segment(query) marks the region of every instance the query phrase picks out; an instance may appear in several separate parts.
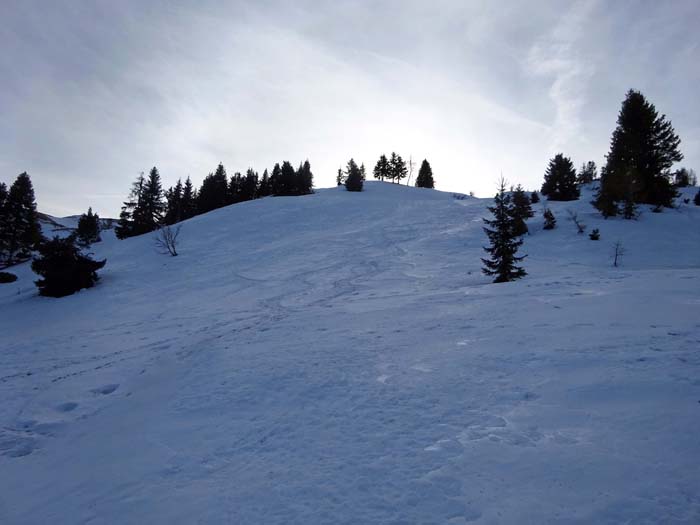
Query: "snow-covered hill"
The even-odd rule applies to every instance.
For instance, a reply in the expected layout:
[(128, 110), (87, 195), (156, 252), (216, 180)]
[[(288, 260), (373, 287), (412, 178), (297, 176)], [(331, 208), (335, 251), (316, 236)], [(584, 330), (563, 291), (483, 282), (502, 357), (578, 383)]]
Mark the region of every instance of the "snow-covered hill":
[[(0, 523), (300, 523), (699, 523), (700, 517), (700, 207), (688, 205), (656, 215), (646, 210), (638, 221), (604, 220), (589, 207), (590, 189), (577, 202), (550, 204), (558, 220), (557, 230), (542, 231), (541, 204), (523, 248), (528, 276), (520, 282), (492, 285), (479, 271), (485, 241), (481, 220), (490, 201), (380, 183), (369, 183), (360, 195), (331, 188), (306, 197), (268, 198), (231, 206), (184, 222), (178, 258), (157, 254), (151, 235), (118, 242), (109, 231), (92, 251), (108, 260), (98, 287), (59, 300), (37, 297), (28, 264), (13, 269), (21, 279), (0, 289)], [(602, 234), (599, 242), (577, 234), (567, 209)], [(620, 239), (626, 251), (620, 268), (611, 267), (612, 244)]]

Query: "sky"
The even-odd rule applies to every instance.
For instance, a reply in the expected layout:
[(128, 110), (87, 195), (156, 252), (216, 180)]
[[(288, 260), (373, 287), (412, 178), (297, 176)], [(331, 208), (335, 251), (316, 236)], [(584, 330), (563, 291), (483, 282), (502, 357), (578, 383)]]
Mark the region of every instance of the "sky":
[(620, 106), (628, 88), (638, 89), (671, 121), (682, 141), (683, 165), (700, 171), (700, 31), (700, 4), (697, 0), (545, 1), (433, 0), (359, 1), (355, 0), (239, 1), (46, 0), (0, 1), (0, 181), (10, 183), (24, 170), (33, 178), (39, 210), (58, 216), (83, 213), (89, 205), (103, 217), (116, 216), (137, 174), (157, 165), (166, 187), (189, 175), (196, 185), (222, 161), (229, 174), (252, 167), (260, 172), (285, 159), (296, 165), (309, 158), (317, 187), (334, 186), (337, 169), (352, 157), (371, 171), (380, 154), (395, 151), (419, 165), (425, 157), (432, 165), (437, 189), (490, 197), (501, 174), (511, 183), (539, 189), (548, 160), (561, 151), (579, 165), (590, 160), (603, 165)]

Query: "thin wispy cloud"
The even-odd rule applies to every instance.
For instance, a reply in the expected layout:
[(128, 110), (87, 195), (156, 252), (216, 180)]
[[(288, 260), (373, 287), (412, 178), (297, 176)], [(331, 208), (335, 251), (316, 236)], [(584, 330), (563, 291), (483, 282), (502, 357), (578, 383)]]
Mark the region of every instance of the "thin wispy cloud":
[[(336, 172), (351, 156), (371, 169), (379, 154), (395, 150), (417, 161), (430, 159), (439, 189), (490, 195), (499, 172), (533, 189), (539, 186), (547, 160), (560, 150), (578, 162), (603, 159), (621, 100), (629, 87), (641, 89), (672, 119), (680, 135), (689, 168), (700, 166), (698, 101), (687, 81), (698, 80), (697, 37), (691, 20), (700, 16), (700, 5), (688, 0), (661, 8), (648, 1), (609, 5), (593, 1), (496, 4), (442, 0), (429, 4), (417, 1), (261, 2), (126, 2), (10, 2), (1, 7), (0, 104), (0, 180), (9, 181), (25, 169), (33, 177), (41, 210), (70, 215), (92, 206), (102, 215), (115, 215), (135, 175), (157, 164), (167, 185), (189, 175), (197, 184), (222, 161), (230, 173), (252, 167), (261, 171), (278, 161), (310, 159), (318, 186), (333, 186)], [(677, 46), (662, 42), (640, 45), (641, 35), (659, 19), (666, 39), (679, 34)]]

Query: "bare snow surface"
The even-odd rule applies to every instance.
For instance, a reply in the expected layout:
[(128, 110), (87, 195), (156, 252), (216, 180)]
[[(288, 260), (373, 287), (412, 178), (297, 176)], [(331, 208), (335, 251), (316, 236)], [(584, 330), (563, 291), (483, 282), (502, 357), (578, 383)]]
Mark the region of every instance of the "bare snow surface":
[[(305, 197), (269, 198), (227, 207), (183, 223), (179, 258), (156, 254), (151, 235), (117, 242), (110, 233), (92, 249), (109, 260), (97, 287), (60, 300), (37, 297), (28, 264), (14, 269), (21, 279), (0, 289), (0, 524), (91, 523), (236, 524), (700, 523), (700, 208), (688, 205), (656, 215), (645, 209), (640, 221), (602, 220), (589, 206), (590, 190), (574, 203), (551, 203), (559, 227), (543, 232), (540, 203), (523, 248), (528, 276), (519, 282), (493, 286), (479, 273), (486, 199), (455, 199), (451, 194), (369, 182), (361, 195), (330, 188)], [(590, 229), (600, 227), (602, 240), (593, 243), (565, 217), (568, 209), (576, 211)], [(611, 245), (621, 239), (626, 250), (621, 268), (611, 268)]]

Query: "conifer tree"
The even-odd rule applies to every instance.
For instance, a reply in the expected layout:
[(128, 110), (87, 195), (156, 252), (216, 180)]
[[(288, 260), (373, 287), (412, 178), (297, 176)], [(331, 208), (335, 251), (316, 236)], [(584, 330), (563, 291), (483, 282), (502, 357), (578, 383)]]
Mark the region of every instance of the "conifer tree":
[(612, 137), (610, 150), (607, 156), (606, 164), (602, 172), (600, 189), (593, 204), (607, 216), (611, 214), (612, 204), (628, 200), (631, 192), (633, 202), (653, 205), (657, 207), (672, 207), (676, 193), (670, 182), (670, 169), (674, 163), (684, 159), (679, 149), (680, 141), (671, 124), (664, 115), (659, 115), (653, 104), (649, 103), (640, 91), (629, 90), (623, 102)]
[(313, 193), (313, 174), (311, 170), (310, 161), (309, 163), (308, 158), (299, 169), (299, 173), (297, 179), (297, 191), (299, 195), (304, 195)]
[(246, 172), (245, 177), (241, 179), (240, 188), (239, 201), (243, 201), (252, 200), (257, 197), (256, 193), (258, 185), (258, 174), (250, 167)]
[(258, 194), (259, 197), (264, 197), (269, 196), (271, 192), (270, 183), (270, 179), (269, 174), (267, 169), (265, 169), (259, 183)]
[(342, 168), (338, 168), (336, 179), (337, 186), (340, 186), (344, 184), (344, 176)]
[(559, 152), (554, 158), (550, 160), (545, 175), (544, 182), (541, 189), (541, 193), (547, 196), (549, 200), (556, 201), (567, 201), (579, 199), (580, 192), (576, 184), (576, 172), (570, 159)]
[(156, 166), (150, 170), (148, 178), (146, 178), (143, 187), (143, 193), (141, 201), (141, 209), (137, 209), (134, 218), (136, 234), (148, 233), (157, 229), (162, 224), (166, 206), (164, 200), (163, 191), (160, 176)]
[(23, 171), (13, 183), (7, 193), (4, 206), (5, 224), (2, 228), (5, 247), (5, 258), (8, 263), (12, 263), (18, 259), (27, 258), (41, 239), (41, 232), (37, 217), (35, 197), (32, 182), (27, 173)]
[(221, 162), (214, 173), (210, 173), (203, 181), (197, 196), (197, 209), (199, 214), (205, 213), (224, 206), (231, 203), (231, 193), (227, 176), (226, 170)]
[(597, 177), (597, 167), (594, 161), (589, 161), (583, 164), (577, 176), (577, 184), (587, 184), (593, 182)]
[(345, 182), (345, 186), (347, 191), (358, 192), (362, 191), (364, 179), (363, 178), (360, 169), (352, 158), (348, 162), (346, 170)]
[(402, 182), (400, 181), (407, 176), (407, 167), (405, 162), (402, 157), (394, 152), (392, 152), (391, 158), (389, 162), (389, 178), (391, 178), (392, 182), (398, 183)]
[(415, 185), (416, 187), (427, 188), (434, 188), (434, 181), (431, 166), (425, 158), (422, 162)]
[(373, 173), (374, 178), (383, 181), (390, 178), (391, 176), (390, 164), (386, 156), (382, 154), (376, 164), (374, 168)]
[(274, 166), (270, 177), (271, 195), (280, 195), (283, 187), (282, 180), (282, 172), (280, 164), (276, 163)]
[(123, 204), (117, 226), (115, 228), (115, 233), (118, 239), (124, 239), (136, 235), (134, 225), (134, 215), (137, 209), (142, 209), (141, 202), (143, 193), (144, 179), (142, 172), (132, 185), (128, 198)]
[(519, 239), (514, 229), (515, 224), (511, 198), (506, 192), (505, 182), (502, 178), (498, 192), (494, 199), (494, 206), (488, 208), (493, 215), (493, 219), (482, 219), (487, 226), (484, 230), (490, 242), (490, 246), (483, 249), (490, 255), (488, 259), (482, 259), (484, 266), (482, 270), (484, 274), (495, 277), (494, 283), (513, 281), (526, 275), (525, 269), (517, 265), (526, 256), (516, 256), (517, 252), (523, 241)]
[(525, 221), (529, 218), (533, 217), (534, 213), (531, 206), (531, 202), (529, 197), (520, 184), (512, 191), (512, 205), (514, 221), (514, 230), (516, 235), (523, 235), (529, 232)]
[(9, 217), (7, 211), (7, 203), (8, 193), (6, 185), (0, 182), (0, 263), (4, 262), (8, 256), (8, 245), (10, 232), (9, 229)]
[(533, 191), (531, 194), (530, 199), (531, 203), (534, 204), (538, 203), (541, 200), (537, 191)]
[(182, 220), (188, 219), (196, 215), (197, 208), (196, 199), (196, 192), (189, 176), (188, 176), (183, 187), (181, 205)]
[(296, 192), (296, 172), (289, 161), (283, 161), (279, 175), (279, 187), (277, 195), (283, 196), (294, 195)]
[(366, 169), (364, 164), (363, 162), (360, 166), (360, 172), (361, 178), (363, 182), (366, 180)]
[(696, 206), (700, 206), (700, 190), (698, 190), (693, 200), (693, 201)]
[(554, 229), (556, 225), (556, 219), (554, 215), (550, 209), (546, 209), (543, 214), (544, 220), (544, 224), (543, 229), (548, 230)]
[(98, 214), (93, 214), (91, 206), (86, 213), (81, 215), (79, 219), (76, 234), (78, 242), (83, 246), (88, 246), (93, 243), (101, 241), (100, 234), (100, 223)]
[(165, 192), (166, 206), (166, 210), (163, 221), (167, 225), (171, 225), (179, 222), (184, 219), (183, 198), (183, 188), (181, 180), (179, 178), (175, 186), (170, 188)]
[(33, 271), (43, 278), (35, 282), (41, 296), (60, 297), (72, 294), (81, 289), (92, 287), (98, 280), (97, 270), (103, 268), (107, 260), (95, 261), (87, 256), (81, 254), (72, 237), (63, 238), (55, 237), (53, 239), (42, 242), (38, 245), (39, 256), (33, 259), (31, 266)]

